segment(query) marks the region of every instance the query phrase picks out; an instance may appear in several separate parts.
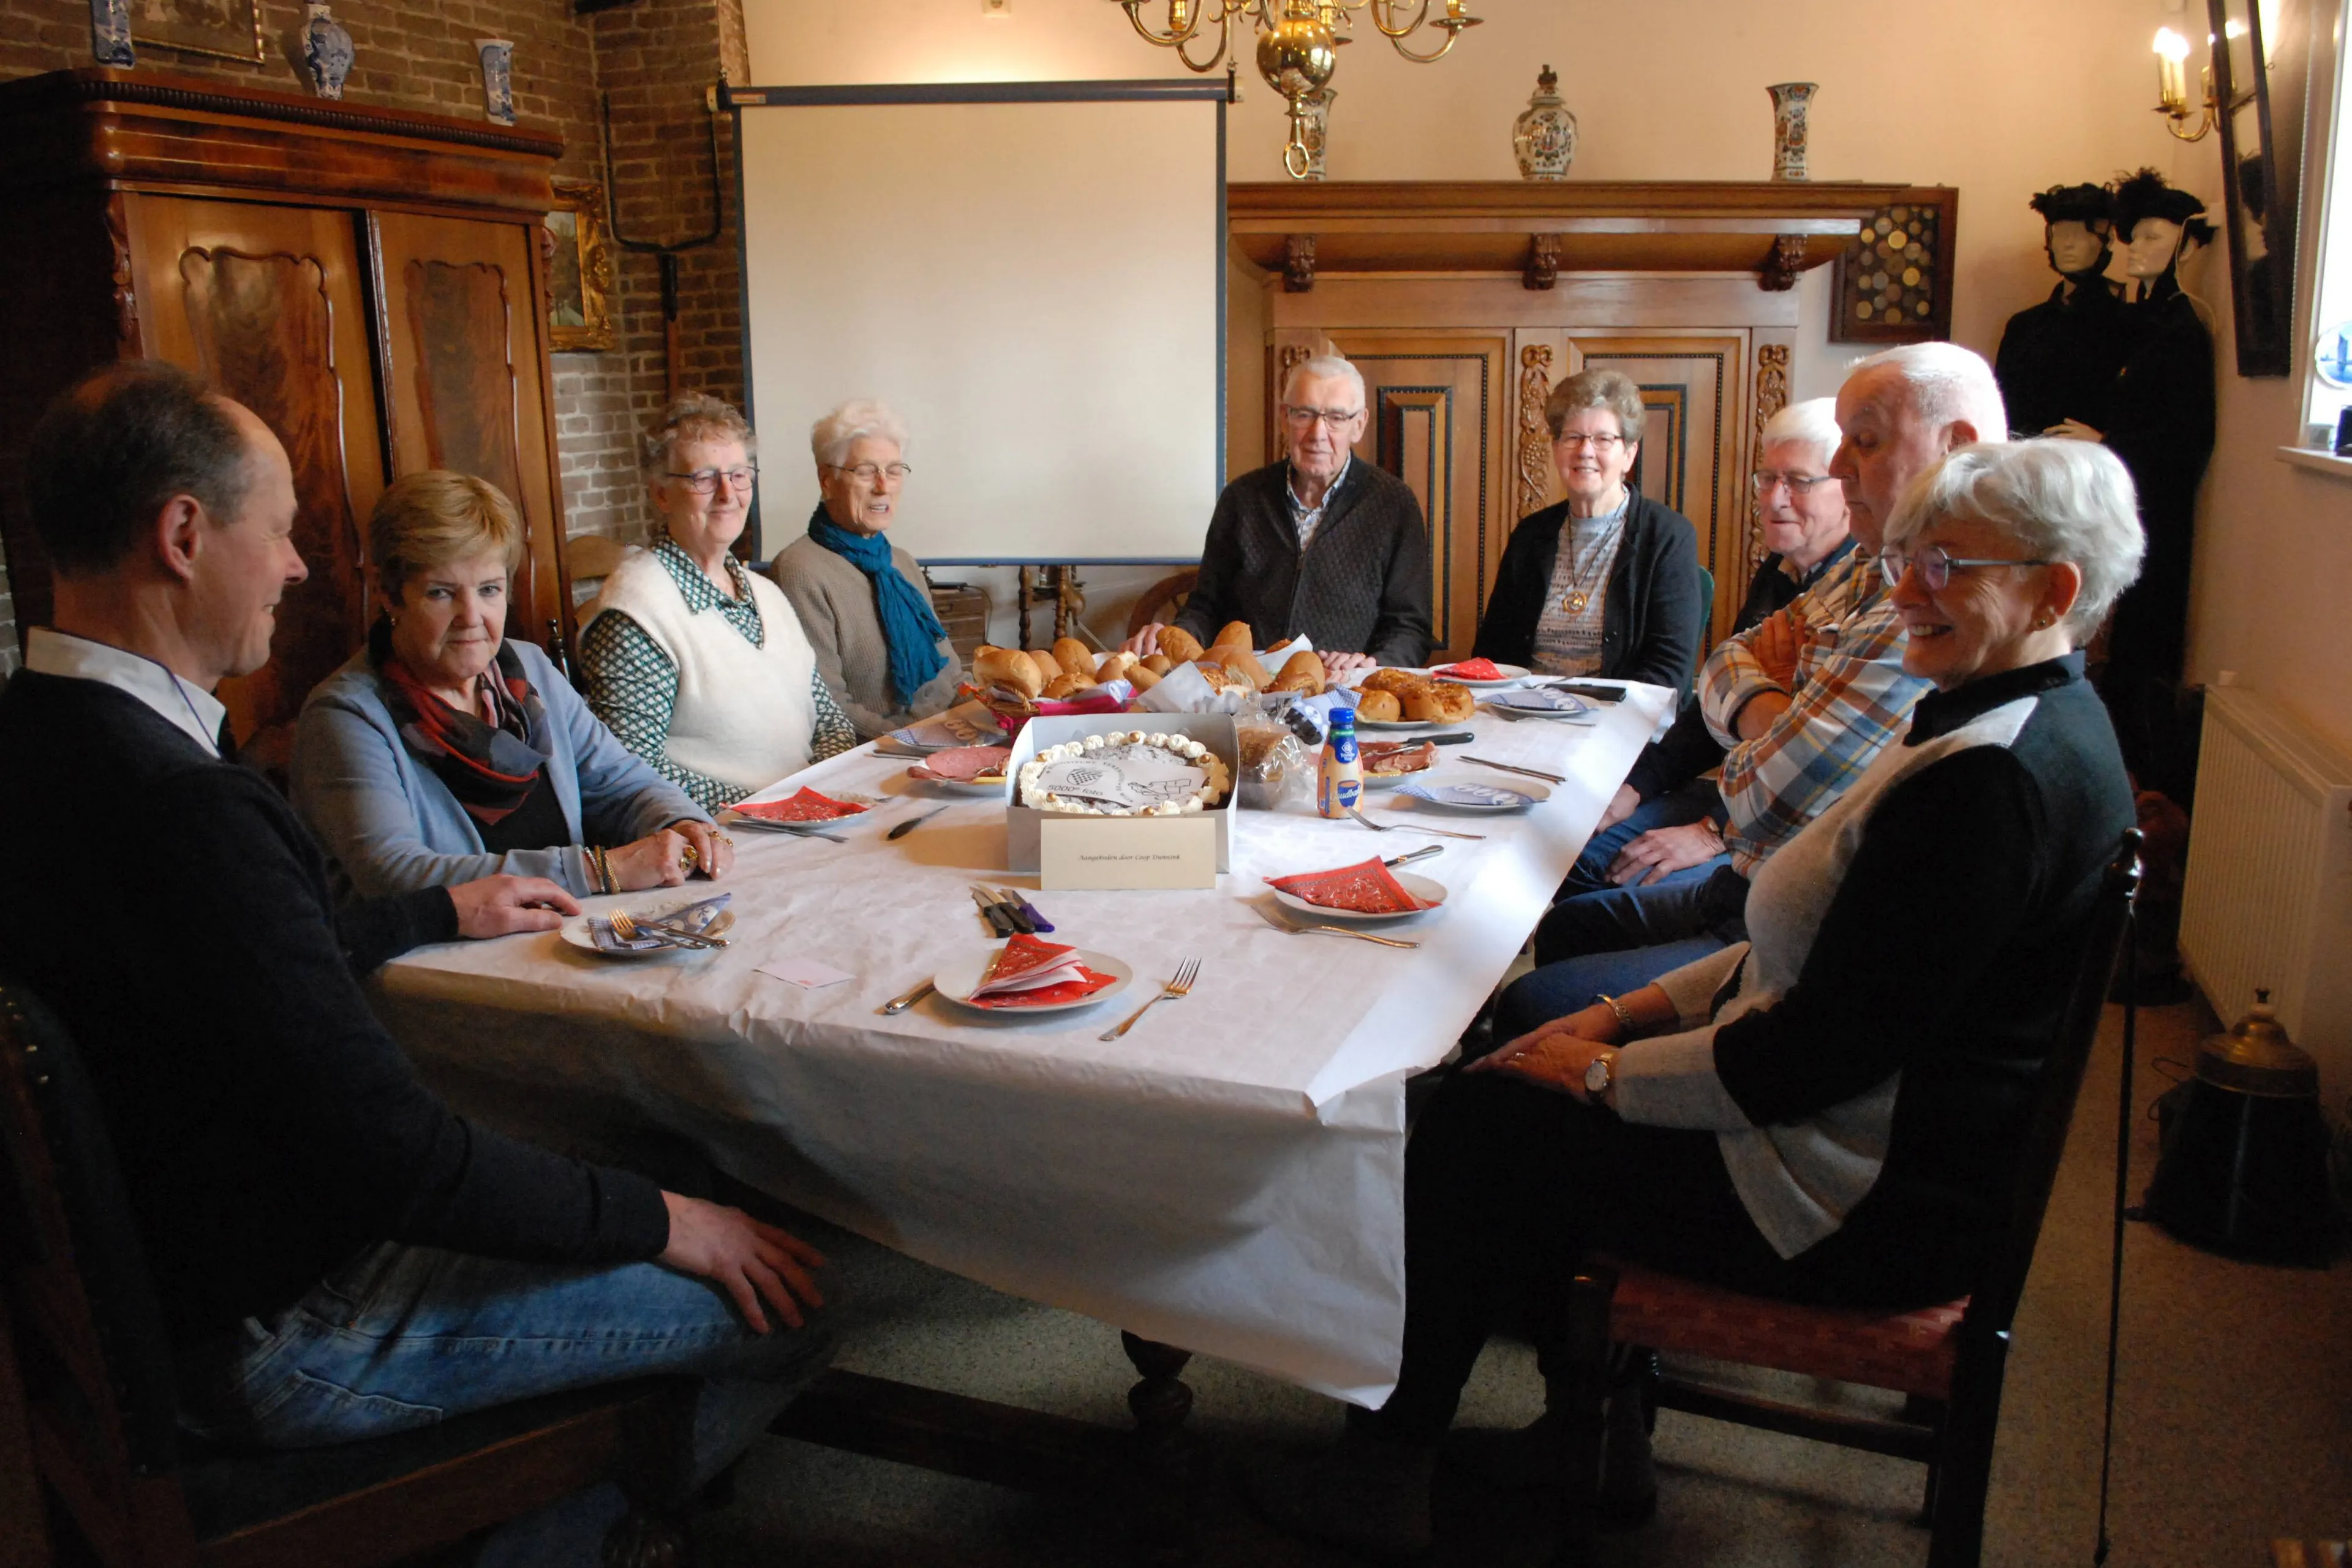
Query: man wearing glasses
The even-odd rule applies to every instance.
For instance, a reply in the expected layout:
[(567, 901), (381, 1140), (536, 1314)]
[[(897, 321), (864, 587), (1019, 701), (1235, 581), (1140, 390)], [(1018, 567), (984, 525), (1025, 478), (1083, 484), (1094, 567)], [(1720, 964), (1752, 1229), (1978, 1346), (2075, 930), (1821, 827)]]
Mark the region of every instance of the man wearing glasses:
[[(1431, 643), (1432, 567), (1427, 531), (1420, 504), (1407, 486), (1370, 462), (1355, 463), (1351, 448), (1367, 426), (1367, 394), (1361, 375), (1346, 359), (1328, 355), (1308, 360), (1291, 372), (1282, 405), (1287, 458), (1234, 479), (1221, 495), (1207, 532), (1197, 584), (1174, 624), (1205, 645), (1231, 620), (1249, 622), (1256, 648), (1304, 634), (1321, 656), (1329, 675), (1374, 665), (1418, 666)], [(1159, 628), (1153, 625), (1129, 640), (1129, 649), (1145, 655), (1157, 651)]]

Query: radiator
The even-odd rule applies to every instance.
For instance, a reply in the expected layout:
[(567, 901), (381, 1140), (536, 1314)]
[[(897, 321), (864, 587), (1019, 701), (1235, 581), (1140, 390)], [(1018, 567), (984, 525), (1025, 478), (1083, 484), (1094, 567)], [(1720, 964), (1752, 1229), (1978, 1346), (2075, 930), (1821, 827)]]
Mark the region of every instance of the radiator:
[(2277, 706), (2245, 688), (2209, 686), (2179, 940), (2185, 965), (2225, 1025), (2242, 1016), (2259, 988), (2267, 990), (2292, 1037), (2319, 1060), (2324, 1100), (2337, 1105), (2352, 1089), (2352, 763), (2304, 730)]

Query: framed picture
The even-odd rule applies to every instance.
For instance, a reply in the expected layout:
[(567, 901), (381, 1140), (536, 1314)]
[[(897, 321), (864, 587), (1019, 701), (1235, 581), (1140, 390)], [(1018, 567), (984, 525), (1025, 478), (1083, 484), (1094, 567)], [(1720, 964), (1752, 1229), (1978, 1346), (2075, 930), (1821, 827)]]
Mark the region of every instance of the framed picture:
[(184, 53), (253, 62), (265, 60), (265, 42), (259, 0), (130, 0), (132, 37), (137, 47), (163, 47)]
[(557, 352), (610, 350), (614, 342), (611, 310), (613, 270), (602, 187), (595, 183), (557, 179), (552, 183), (557, 204), (545, 219), (549, 259), (551, 347)]
[(1949, 339), (1958, 190), (1948, 187), (1917, 187), (1904, 191), (1898, 199), (1865, 220), (1861, 235), (1833, 263), (1832, 318), (1827, 337), (1832, 342), (1894, 343)]

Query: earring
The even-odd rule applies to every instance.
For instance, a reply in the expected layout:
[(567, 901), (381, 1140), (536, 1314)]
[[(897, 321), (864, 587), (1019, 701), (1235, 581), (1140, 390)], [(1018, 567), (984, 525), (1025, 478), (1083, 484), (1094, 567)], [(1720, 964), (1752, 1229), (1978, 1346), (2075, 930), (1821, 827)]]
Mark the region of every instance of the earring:
[(2032, 623), (2033, 630), (2049, 629), (2053, 623), (2051, 618), (2045, 616), (2036, 618)]

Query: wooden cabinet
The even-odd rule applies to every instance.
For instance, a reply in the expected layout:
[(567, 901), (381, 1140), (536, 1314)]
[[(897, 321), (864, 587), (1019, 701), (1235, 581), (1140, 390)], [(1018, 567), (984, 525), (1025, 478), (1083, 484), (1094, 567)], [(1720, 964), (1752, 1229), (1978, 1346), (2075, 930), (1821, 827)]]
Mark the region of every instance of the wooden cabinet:
[(1234, 368), (1233, 385), (1265, 384), (1268, 456), (1281, 450), (1274, 406), (1288, 368), (1317, 352), (1339, 351), (1363, 370), (1372, 411), (1359, 454), (1401, 476), (1421, 499), (1432, 526), (1436, 658), (1467, 655), (1512, 527), (1559, 497), (1542, 407), (1554, 382), (1590, 365), (1622, 370), (1641, 387), (1647, 416), (1636, 479), (1643, 492), (1691, 518), (1715, 584), (1711, 642), (1727, 630), (1762, 552), (1746, 484), (1758, 428), (1785, 403), (1797, 318), (1795, 274), (1836, 256), (1892, 187), (1871, 185), (1364, 184), (1233, 185), (1228, 205), (1234, 259), (1261, 281), (1255, 298), (1236, 298), (1236, 344), (1264, 343), (1265, 365)]
[(514, 586), (509, 634), (542, 642), (569, 636), (539, 235), (561, 139), (533, 131), (137, 72), (84, 69), (0, 84), (0, 196), (17, 217), (17, 240), (0, 246), (0, 519), (21, 627), (47, 622), (50, 576), (13, 483), (29, 427), (49, 398), (98, 363), (154, 357), (194, 368), (266, 421), (289, 450), (300, 504), (296, 533), (311, 577), (281, 605), (271, 663), (222, 689), (238, 731), (266, 765), (282, 759), (290, 722), (308, 690), (358, 647), (374, 613), (361, 538), (369, 510), (393, 477), (437, 466), (479, 474), (513, 497), (527, 523), (527, 555)]

